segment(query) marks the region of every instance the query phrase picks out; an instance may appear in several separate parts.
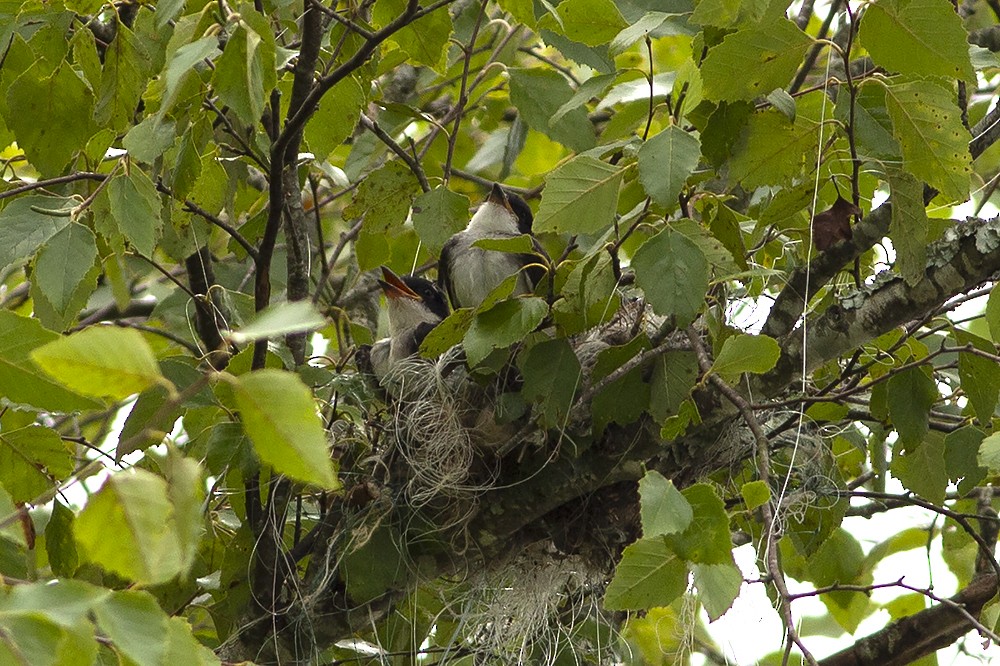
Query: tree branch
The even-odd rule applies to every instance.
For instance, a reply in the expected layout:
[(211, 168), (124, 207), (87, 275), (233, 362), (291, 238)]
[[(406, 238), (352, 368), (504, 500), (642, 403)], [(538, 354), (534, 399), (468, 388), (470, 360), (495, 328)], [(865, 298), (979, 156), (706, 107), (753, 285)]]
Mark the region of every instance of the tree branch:
[[(811, 332), (804, 350), (802, 337), (792, 332), (778, 337), (783, 351), (775, 369), (755, 380), (756, 388), (769, 396), (775, 395), (806, 372), (913, 319), (918, 319), (950, 298), (976, 287), (991, 279), (1000, 268), (1000, 219), (988, 220), (970, 220), (952, 227), (942, 240), (931, 246), (928, 251), (931, 258), (923, 280), (911, 288), (901, 278), (888, 273), (869, 288), (829, 307), (824, 314), (809, 324)], [(840, 250), (852, 243), (841, 243), (823, 255)]]

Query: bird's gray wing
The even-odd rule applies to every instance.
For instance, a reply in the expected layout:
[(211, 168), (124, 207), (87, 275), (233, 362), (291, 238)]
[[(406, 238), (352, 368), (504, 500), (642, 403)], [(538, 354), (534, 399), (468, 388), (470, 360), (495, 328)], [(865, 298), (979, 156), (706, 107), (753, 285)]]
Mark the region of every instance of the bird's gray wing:
[(458, 243), (458, 237), (454, 236), (446, 242), (442, 249), (438, 264), (438, 274), (437, 281), (438, 285), (448, 296), (453, 310), (461, 307), (457, 300), (451, 277), (452, 254)]

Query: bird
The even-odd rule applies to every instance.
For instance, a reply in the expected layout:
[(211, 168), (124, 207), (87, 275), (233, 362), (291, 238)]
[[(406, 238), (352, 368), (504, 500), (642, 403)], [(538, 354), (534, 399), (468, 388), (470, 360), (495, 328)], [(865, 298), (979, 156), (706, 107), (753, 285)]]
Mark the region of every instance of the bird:
[(383, 278), (377, 281), (385, 295), (389, 328), (389, 337), (374, 344), (368, 353), (372, 375), (380, 380), (400, 361), (416, 354), (423, 340), (432, 329), (449, 315), (449, 309), (444, 295), (431, 281), (415, 276), (399, 276), (386, 266), (381, 267)]
[[(495, 183), (488, 197), (472, 217), (465, 230), (455, 234), (444, 244), (438, 264), (438, 284), (448, 295), (453, 308), (477, 308), (495, 288), (512, 275), (518, 275), (513, 295), (532, 293), (545, 271), (535, 255), (507, 253), (473, 246), (478, 240), (513, 238), (523, 234), (531, 234), (533, 216), (527, 203), (520, 197), (503, 189), (500, 185)], [(536, 252), (545, 255), (541, 246), (532, 238)]]

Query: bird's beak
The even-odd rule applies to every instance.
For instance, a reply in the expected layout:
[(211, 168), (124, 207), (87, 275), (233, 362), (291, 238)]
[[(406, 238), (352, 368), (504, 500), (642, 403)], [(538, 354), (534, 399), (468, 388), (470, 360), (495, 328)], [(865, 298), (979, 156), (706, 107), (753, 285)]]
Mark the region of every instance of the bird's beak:
[(383, 279), (378, 281), (383, 291), (388, 298), (409, 298), (419, 301), (423, 300), (420, 295), (415, 292), (406, 285), (399, 276), (385, 266), (381, 266)]
[(501, 206), (507, 210), (513, 212), (509, 203), (507, 195), (498, 183), (494, 183), (490, 193), (487, 199), (487, 203), (492, 203)]

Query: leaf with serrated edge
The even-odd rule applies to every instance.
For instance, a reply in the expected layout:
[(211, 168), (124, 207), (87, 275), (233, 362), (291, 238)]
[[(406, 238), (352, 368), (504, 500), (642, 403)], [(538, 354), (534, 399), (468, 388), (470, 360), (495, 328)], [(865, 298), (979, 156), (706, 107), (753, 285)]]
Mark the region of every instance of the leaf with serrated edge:
[(688, 527), (693, 517), (693, 511), (688, 501), (676, 488), (671, 481), (655, 470), (650, 470), (639, 482), (640, 512), (643, 535), (647, 538), (660, 535), (680, 532)]
[(712, 371), (727, 377), (740, 375), (744, 373), (762, 374), (770, 370), (775, 366), (780, 355), (780, 347), (774, 339), (763, 335), (750, 335), (740, 334), (726, 339), (719, 354), (712, 365)]
[(889, 235), (896, 253), (896, 264), (897, 270), (908, 285), (914, 286), (924, 278), (926, 267), (926, 250), (929, 223), (923, 199), (923, 184), (911, 175), (896, 169), (889, 169), (887, 175), (892, 201)]
[(695, 243), (680, 233), (667, 229), (646, 241), (637, 251), (632, 262), (637, 284), (642, 288), (656, 313), (665, 316), (677, 316), (679, 326), (685, 326), (693, 320), (702, 307), (708, 287), (710, 274), (708, 262), (701, 250)]
[(712, 621), (716, 620), (728, 611), (739, 594), (743, 583), (743, 577), (741, 571), (735, 566), (731, 564), (696, 564), (691, 567), (694, 575), (694, 584), (700, 593), (698, 597)]
[(647, 193), (659, 204), (671, 208), (678, 204), (677, 199), (688, 177), (693, 173), (699, 162), (701, 147), (697, 138), (677, 126), (671, 125), (645, 142), (638, 152), (639, 179)]
[(607, 610), (641, 610), (668, 605), (682, 594), (687, 587), (688, 571), (684, 563), (670, 550), (661, 537), (642, 539), (625, 548), (612, 580), (605, 593), (604, 605)]
[[(163, 479), (149, 472), (137, 470), (111, 475), (97, 493), (91, 497), (75, 521), (74, 534), (81, 556), (107, 570), (140, 583), (162, 583), (176, 576), (182, 569), (177, 538), (171, 521), (172, 507), (167, 496), (167, 484)], [(115, 539), (108, 539), (109, 534), (115, 535)]]
[(577, 233), (599, 233), (611, 226), (617, 208), (618, 194), (624, 171), (584, 154), (575, 158), (564, 164), (549, 175), (533, 228), (536, 232)]
[(95, 326), (54, 341), (32, 351), (31, 358), (42, 370), (67, 387), (84, 395), (103, 398), (122, 399), (159, 383), (168, 382), (161, 374), (157, 362), (148, 344), (139, 332), (132, 329)]
[(778, 20), (748, 27), (727, 36), (722, 43), (711, 49), (701, 67), (706, 99), (731, 101), (740, 99), (749, 100), (765, 95), (776, 88), (783, 88), (788, 84), (799, 66), (806, 51), (812, 45), (812, 39), (790, 21), (783, 18)]
[(887, 86), (886, 103), (893, 127), (893, 135), (900, 142), (905, 170), (938, 190), (946, 202), (963, 202), (969, 198), (971, 161), (968, 145), (970, 134), (962, 125), (959, 110), (955, 103), (952, 91), (931, 80), (918, 80)]
[(322, 424), (316, 411), (311, 392), (297, 375), (279, 370), (263, 369), (233, 379), (234, 393), (244, 427), (259, 457), (278, 472), (294, 479), (332, 490), (339, 487)]
[(968, 82), (976, 82), (976, 76), (970, 60), (968, 38), (962, 19), (948, 0), (883, 0), (868, 5), (860, 23), (858, 40), (868, 51), (873, 61), (887, 70), (924, 77), (935, 76), (961, 79)]

